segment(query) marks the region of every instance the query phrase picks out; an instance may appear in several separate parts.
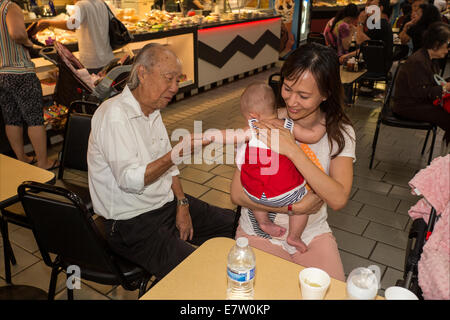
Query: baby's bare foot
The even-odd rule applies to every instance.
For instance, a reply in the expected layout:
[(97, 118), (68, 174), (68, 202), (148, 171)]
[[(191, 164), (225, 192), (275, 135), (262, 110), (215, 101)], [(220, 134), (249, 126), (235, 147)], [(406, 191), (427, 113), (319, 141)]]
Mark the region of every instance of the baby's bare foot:
[(307, 247), (305, 243), (299, 238), (296, 237), (292, 235), (288, 235), (287, 239), (287, 243), (292, 246), (296, 247), (301, 253), (303, 253), (307, 251)]
[(271, 222), (269, 223), (260, 223), (259, 225), (261, 229), (262, 230), (270, 235), (274, 237), (280, 237), (285, 234), (286, 230), (286, 229), (282, 227)]

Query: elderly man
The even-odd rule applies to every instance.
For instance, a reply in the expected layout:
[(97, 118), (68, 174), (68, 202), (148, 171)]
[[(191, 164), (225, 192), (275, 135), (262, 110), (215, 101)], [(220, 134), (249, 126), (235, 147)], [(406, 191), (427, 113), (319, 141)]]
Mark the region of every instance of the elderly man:
[[(95, 212), (107, 219), (104, 223), (108, 242), (117, 253), (142, 266), (158, 278), (162, 277), (195, 250), (185, 239), (198, 246), (211, 237), (231, 237), (233, 232), (234, 211), (211, 206), (204, 202), (184, 194), (179, 178), (179, 172), (174, 162), (178, 156), (191, 154), (193, 140), (185, 139), (172, 149), (165, 126), (162, 121), (160, 110), (166, 107), (178, 90), (178, 80), (181, 74), (181, 64), (175, 54), (164, 46), (156, 44), (147, 44), (138, 54), (132, 69), (129, 81), (122, 93), (102, 103), (93, 116), (88, 152), (89, 186)], [(197, 143), (206, 144), (211, 141), (197, 141)], [(190, 147), (176, 148), (181, 145)]]

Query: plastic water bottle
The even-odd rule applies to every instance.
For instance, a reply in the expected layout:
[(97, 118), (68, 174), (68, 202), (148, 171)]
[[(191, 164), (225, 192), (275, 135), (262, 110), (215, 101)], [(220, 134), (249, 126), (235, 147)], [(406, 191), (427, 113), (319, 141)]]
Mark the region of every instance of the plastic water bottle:
[(254, 295), (254, 288), (255, 268), (256, 262), (254, 252), (248, 244), (248, 239), (244, 237), (241, 237), (236, 240), (236, 244), (231, 249), (228, 255), (227, 273), (228, 277), (227, 295), (227, 299), (236, 300), (240, 299), (247, 300), (253, 299)]

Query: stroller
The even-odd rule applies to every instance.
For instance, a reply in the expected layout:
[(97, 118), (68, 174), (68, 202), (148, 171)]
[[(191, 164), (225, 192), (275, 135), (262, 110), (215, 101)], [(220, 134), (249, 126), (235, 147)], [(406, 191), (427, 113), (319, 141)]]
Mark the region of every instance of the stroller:
[(409, 183), (414, 193), (424, 197), (409, 210), (409, 214), (414, 220), (410, 230), (406, 252), (404, 273), (403, 278), (397, 281), (396, 285), (403, 287), (413, 292), (420, 299), (449, 299), (449, 258), (449, 242), (449, 216), (450, 212), (449, 195), (450, 186), (448, 169), (450, 164), (450, 154), (445, 157), (438, 157), (426, 168), (420, 171)]
[(104, 76), (95, 81), (78, 59), (62, 44), (55, 41), (53, 48), (49, 47), (41, 49), (39, 53), (42, 57), (56, 65), (59, 70), (54, 95), (54, 99), (55, 103), (68, 107), (70, 107), (74, 101), (88, 102), (86, 104), (92, 106), (97, 106), (103, 101), (121, 92), (125, 86), (128, 77), (131, 70), (133, 60), (129, 55), (125, 55), (122, 59), (114, 58), (99, 74)]

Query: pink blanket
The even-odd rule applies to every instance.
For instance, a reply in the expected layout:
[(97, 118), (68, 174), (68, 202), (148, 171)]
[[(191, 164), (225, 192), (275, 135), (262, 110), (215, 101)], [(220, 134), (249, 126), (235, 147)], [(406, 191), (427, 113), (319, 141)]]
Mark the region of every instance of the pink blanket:
[(439, 218), (436, 221), (433, 232), (429, 239), (424, 246), (418, 265), (418, 270), (419, 284), (423, 292), (424, 299), (450, 299), (450, 226), (449, 222), (450, 210), (450, 154), (444, 157), (436, 157), (427, 168), (420, 170), (409, 183), (413, 193), (423, 195), (424, 198), (420, 200), (408, 211), (412, 219), (422, 218), (428, 223), (431, 207), (434, 207)]

